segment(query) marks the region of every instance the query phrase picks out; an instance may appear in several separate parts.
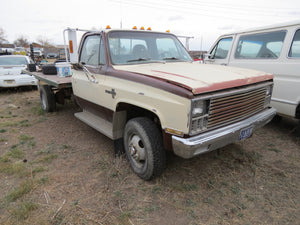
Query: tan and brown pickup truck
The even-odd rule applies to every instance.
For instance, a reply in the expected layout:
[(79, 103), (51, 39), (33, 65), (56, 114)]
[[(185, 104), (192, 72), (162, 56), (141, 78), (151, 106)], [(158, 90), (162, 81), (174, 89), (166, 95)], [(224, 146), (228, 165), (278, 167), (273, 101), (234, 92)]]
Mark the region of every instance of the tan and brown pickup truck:
[(177, 155), (184, 158), (190, 158), (206, 152), (220, 148), (228, 144), (250, 137), (253, 131), (269, 122), (277, 112), (270, 105), (273, 83), (273, 76), (267, 73), (251, 70), (213, 65), (200, 64), (193, 61), (184, 47), (174, 35), (167, 33), (138, 30), (114, 30), (110, 29), (99, 32), (88, 32), (83, 35), (78, 50), (78, 61), (72, 70), (71, 87), (66, 87), (67, 92), (50, 83), (45, 86), (45, 80), (37, 78), (41, 81), (40, 90), (43, 108), (47, 111), (54, 111), (55, 103), (54, 99), (61, 99), (66, 92), (68, 96), (71, 88), (77, 102), (82, 107), (82, 112), (76, 113), (75, 116), (110, 138), (123, 147), (134, 172), (143, 179), (148, 180), (162, 173), (166, 164), (166, 156), (165, 151), (172, 151)]

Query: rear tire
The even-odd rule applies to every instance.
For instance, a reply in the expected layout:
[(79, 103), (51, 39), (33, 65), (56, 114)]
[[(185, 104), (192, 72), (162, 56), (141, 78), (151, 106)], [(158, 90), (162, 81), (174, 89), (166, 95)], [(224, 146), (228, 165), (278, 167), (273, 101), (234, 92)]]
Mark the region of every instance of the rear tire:
[(56, 105), (55, 96), (50, 86), (46, 85), (42, 85), (41, 87), (40, 85), (40, 97), (42, 108), (44, 111), (48, 112), (52, 112), (56, 110)]
[(128, 121), (125, 127), (124, 134), (124, 146), (126, 154), (131, 166), (132, 170), (141, 178), (145, 180), (149, 180), (159, 175), (164, 171), (166, 164), (166, 155), (165, 151), (163, 147), (162, 135), (157, 127), (154, 122), (147, 118), (143, 117), (138, 117), (140, 118), (135, 118)]

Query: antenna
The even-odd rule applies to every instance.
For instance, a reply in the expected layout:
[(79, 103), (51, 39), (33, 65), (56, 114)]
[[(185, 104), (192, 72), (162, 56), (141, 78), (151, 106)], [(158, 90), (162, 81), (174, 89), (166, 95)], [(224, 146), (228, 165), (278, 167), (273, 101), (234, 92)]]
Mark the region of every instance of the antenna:
[(120, 29), (122, 29), (122, 0), (120, 0)]

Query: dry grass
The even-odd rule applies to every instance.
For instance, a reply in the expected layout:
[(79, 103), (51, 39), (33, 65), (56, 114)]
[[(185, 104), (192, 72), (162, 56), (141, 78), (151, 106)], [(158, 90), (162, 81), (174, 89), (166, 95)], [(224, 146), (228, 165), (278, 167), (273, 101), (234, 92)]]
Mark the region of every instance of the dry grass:
[(162, 176), (150, 182), (145, 182), (133, 174), (125, 157), (113, 158), (113, 142), (73, 117), (73, 113), (78, 110), (74, 104), (69, 103), (64, 107), (58, 107), (59, 112), (48, 114), (40, 112), (38, 91), (9, 91), (11, 92), (0, 92), (1, 103), (0, 108), (0, 216), (1, 224), (57, 224), (177, 224), (297, 224), (300, 220), (300, 174), (300, 141), (295, 135), (295, 121), (285, 119), (279, 123), (274, 122), (257, 131), (252, 138), (241, 143), (233, 144), (216, 151), (188, 160), (182, 159), (168, 153), (168, 166)]

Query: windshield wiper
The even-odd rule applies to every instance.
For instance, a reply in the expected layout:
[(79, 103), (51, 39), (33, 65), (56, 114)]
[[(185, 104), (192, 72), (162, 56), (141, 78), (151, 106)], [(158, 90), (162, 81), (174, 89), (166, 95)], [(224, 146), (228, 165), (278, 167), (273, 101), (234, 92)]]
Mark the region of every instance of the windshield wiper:
[(136, 59), (126, 61), (128, 62), (133, 62), (144, 61), (148, 61), (152, 59), (150, 58), (140, 58)]
[(175, 57), (165, 57), (167, 58), (163, 58), (163, 60), (181, 60), (179, 58)]

